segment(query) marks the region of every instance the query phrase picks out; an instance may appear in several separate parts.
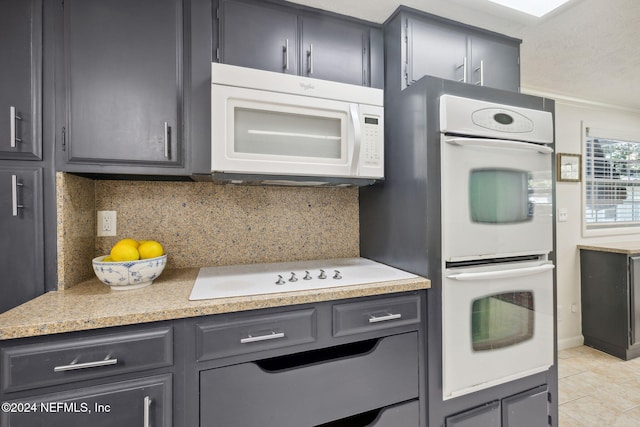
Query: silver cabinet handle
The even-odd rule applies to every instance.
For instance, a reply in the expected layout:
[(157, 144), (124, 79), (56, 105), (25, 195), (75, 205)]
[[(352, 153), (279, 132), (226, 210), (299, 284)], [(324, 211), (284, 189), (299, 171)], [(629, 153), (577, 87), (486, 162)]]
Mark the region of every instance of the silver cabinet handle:
[(480, 66), (475, 68), (474, 71), (478, 72), (479, 71), (480, 75), (480, 79), (477, 83), (476, 81), (476, 85), (483, 86), (484, 86), (484, 71), (483, 60), (480, 61)]
[(311, 43), (309, 46), (309, 50), (307, 51), (308, 65), (308, 73), (309, 75), (313, 74), (313, 46)]
[(289, 61), (288, 56), (289, 44), (289, 40), (285, 38), (285, 43), (283, 47), (283, 67), (284, 71), (288, 71), (289, 69)]
[(169, 156), (170, 136), (170, 128), (168, 122), (164, 122), (164, 157), (169, 160)]
[(58, 366), (54, 367), (54, 372), (59, 372), (70, 371), (88, 368), (92, 368), (105, 366), (114, 365), (118, 363), (118, 359), (116, 358), (111, 359), (109, 354), (104, 360), (94, 361), (93, 362), (77, 363), (74, 361), (67, 365)]
[(17, 137), (16, 130), (16, 120), (22, 120), (22, 117), (16, 114), (16, 110), (14, 106), (10, 106), (10, 147), (14, 149), (17, 145), (16, 142), (22, 142), (22, 139)]
[(12, 181), (12, 216), (16, 217), (17, 215), (18, 217), (18, 209), (20, 208), (24, 208), (24, 205), (19, 204), (18, 201), (18, 187), (23, 185), (22, 183), (18, 182), (17, 177), (17, 175), (11, 175)]
[(463, 72), (463, 76), (462, 79), (458, 79), (458, 81), (465, 83), (467, 82), (467, 58), (466, 55), (463, 59), (463, 63), (455, 68), (458, 69), (462, 68)]
[(269, 340), (283, 338), (285, 337), (285, 334), (281, 332), (279, 334), (273, 331), (269, 334), (257, 336), (254, 336), (256, 337), (250, 335), (246, 338), (243, 338), (239, 341), (243, 344), (249, 343)]
[(371, 315), (369, 319), (368, 318), (369, 323), (375, 323), (388, 321), (392, 320), (401, 319), (402, 315), (399, 313), (395, 314), (389, 314), (377, 317), (373, 315)]
[(145, 396), (144, 398), (144, 402), (143, 423), (143, 427), (151, 427), (150, 422), (150, 408), (152, 401), (152, 400), (149, 396)]

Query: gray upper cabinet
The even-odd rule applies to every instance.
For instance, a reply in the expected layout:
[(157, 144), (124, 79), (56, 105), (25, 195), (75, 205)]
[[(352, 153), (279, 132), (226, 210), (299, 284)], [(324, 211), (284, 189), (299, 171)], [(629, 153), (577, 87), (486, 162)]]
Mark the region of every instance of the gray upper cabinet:
[(382, 79), (377, 77), (376, 67), (382, 68), (382, 40), (380, 28), (350, 19), (326, 15), (297, 8), (288, 7), (278, 3), (235, 0), (220, 0), (217, 4), (218, 29), (214, 33), (215, 59), (222, 63), (366, 86), (382, 87)]
[(0, 69), (0, 147), (0, 159), (41, 160), (42, 154), (40, 117), (41, 101), (41, 61), (42, 39), (42, 0), (2, 0), (0, 12), (0, 55), (2, 62)]
[(63, 157), (68, 171), (86, 171), (81, 168), (74, 168), (73, 164), (177, 166), (181, 164), (183, 155), (181, 143), (182, 129), (181, 107), (182, 85), (182, 38), (183, 6), (181, 0), (110, 0), (66, 0), (64, 4), (67, 125), (62, 137)]
[(42, 167), (8, 166), (0, 165), (0, 234), (2, 241), (0, 248), (0, 275), (2, 283), (0, 287), (0, 313), (36, 297), (44, 291), (44, 269), (42, 183)]
[(400, 89), (405, 88), (426, 75), (477, 85), (518, 92), (520, 84), (519, 49), (520, 40), (490, 32), (401, 7), (385, 26), (385, 41), (387, 60), (387, 72), (401, 76)]

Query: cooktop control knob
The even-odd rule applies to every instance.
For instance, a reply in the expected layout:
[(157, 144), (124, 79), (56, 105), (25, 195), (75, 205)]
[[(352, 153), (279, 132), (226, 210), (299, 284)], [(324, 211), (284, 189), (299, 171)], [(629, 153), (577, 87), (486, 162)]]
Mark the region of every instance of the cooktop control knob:
[(289, 278), (289, 282), (294, 282), (298, 281), (298, 277), (297, 279), (295, 272), (291, 272), (291, 277)]
[(326, 279), (327, 276), (326, 275), (324, 271), (325, 270), (320, 269), (320, 275), (317, 277), (320, 279)]
[(278, 275), (278, 280), (274, 283), (277, 285), (284, 285), (286, 283), (283, 279), (282, 275)]
[(305, 271), (305, 277), (304, 275), (303, 280), (311, 280), (312, 278), (312, 277), (309, 272), (310, 271)]
[(333, 279), (338, 279), (336, 280), (342, 279), (342, 277), (339, 271), (340, 270), (334, 270), (335, 274), (334, 273)]

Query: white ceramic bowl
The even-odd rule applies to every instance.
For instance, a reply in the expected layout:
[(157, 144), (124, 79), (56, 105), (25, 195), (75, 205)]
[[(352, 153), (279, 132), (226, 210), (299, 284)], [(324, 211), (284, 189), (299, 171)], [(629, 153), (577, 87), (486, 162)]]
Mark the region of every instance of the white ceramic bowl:
[(110, 262), (101, 262), (106, 256), (97, 257), (92, 260), (93, 268), (96, 275), (103, 283), (110, 286), (114, 290), (128, 290), (141, 288), (150, 285), (162, 272), (166, 264), (167, 255), (152, 258), (134, 261)]

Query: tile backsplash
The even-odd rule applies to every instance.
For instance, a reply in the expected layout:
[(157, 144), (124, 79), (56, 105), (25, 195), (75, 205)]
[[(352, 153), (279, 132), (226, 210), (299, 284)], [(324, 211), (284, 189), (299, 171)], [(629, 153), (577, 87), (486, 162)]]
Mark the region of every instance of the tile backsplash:
[[(359, 256), (358, 188), (327, 188), (221, 185), (208, 182), (129, 181), (111, 180), (94, 180), (61, 173), (58, 176), (58, 232), (59, 240), (59, 289), (93, 277), (90, 258), (108, 253), (112, 245), (120, 239), (128, 237), (140, 240), (156, 240), (162, 243), (168, 256), (168, 268), (177, 268)], [(96, 211), (113, 210), (117, 212), (117, 237), (96, 237)]]

